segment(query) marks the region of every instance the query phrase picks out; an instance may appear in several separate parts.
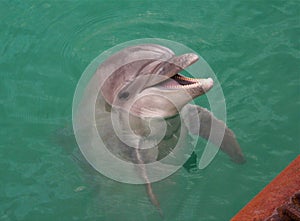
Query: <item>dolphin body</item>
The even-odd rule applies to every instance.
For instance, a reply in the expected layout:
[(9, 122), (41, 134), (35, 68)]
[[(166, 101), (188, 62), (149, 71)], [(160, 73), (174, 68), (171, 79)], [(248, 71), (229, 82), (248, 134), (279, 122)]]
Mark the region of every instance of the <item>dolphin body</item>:
[[(217, 145), (220, 144), (220, 149), (224, 152), (236, 163), (243, 163), (245, 160), (240, 147), (233, 132), (221, 121), (215, 118), (211, 112), (206, 109), (196, 105), (188, 104), (191, 100), (209, 91), (213, 86), (212, 78), (204, 79), (196, 79), (183, 76), (178, 73), (198, 60), (198, 55), (191, 53), (177, 56), (169, 49), (160, 45), (152, 44), (144, 44), (126, 48), (111, 56), (99, 66), (91, 81), (101, 82), (101, 87), (96, 99), (95, 112), (95, 117), (98, 133), (111, 153), (123, 160), (139, 165), (138, 172), (146, 185), (148, 195), (151, 201), (158, 209), (162, 216), (158, 200), (153, 192), (145, 164), (161, 160), (172, 153), (174, 157), (166, 163), (175, 164), (185, 151), (173, 152), (174, 148), (179, 141), (179, 136), (188, 138), (180, 145), (189, 150), (189, 134), (200, 136)], [(218, 144), (218, 137), (210, 133), (212, 125), (218, 128), (223, 128), (224, 134), (223, 140)], [(94, 156), (92, 150), (90, 155), (84, 154), (88, 161)], [(79, 122), (84, 127), (86, 122), (81, 115)], [(83, 103), (79, 114), (84, 112), (85, 104)], [(118, 133), (113, 119), (117, 121)], [(159, 141), (154, 145), (149, 140)], [(194, 121), (195, 117), (200, 121)], [(165, 126), (161, 127), (163, 121)]]

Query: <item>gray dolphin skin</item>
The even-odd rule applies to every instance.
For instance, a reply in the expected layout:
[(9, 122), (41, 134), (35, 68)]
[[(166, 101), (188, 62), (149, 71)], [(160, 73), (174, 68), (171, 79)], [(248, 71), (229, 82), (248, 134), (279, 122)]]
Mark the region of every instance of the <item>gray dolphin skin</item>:
[[(245, 160), (240, 147), (233, 132), (221, 121), (215, 118), (213, 114), (206, 109), (196, 105), (188, 104), (191, 100), (208, 92), (213, 86), (212, 78), (204, 79), (189, 78), (178, 73), (199, 60), (196, 54), (190, 53), (177, 56), (169, 49), (163, 46), (154, 44), (143, 44), (126, 48), (112, 55), (100, 65), (94, 76), (102, 83), (95, 107), (95, 115), (97, 130), (110, 152), (122, 160), (140, 165), (137, 172), (145, 182), (148, 195), (151, 201), (157, 208), (162, 216), (159, 203), (152, 189), (146, 168), (142, 165), (164, 159), (169, 154), (174, 154), (174, 161), (168, 162), (175, 165), (181, 153), (172, 153), (180, 137), (186, 137), (185, 141), (180, 145), (189, 150), (189, 135), (196, 135), (206, 139), (213, 144), (218, 145), (218, 136), (211, 134), (211, 127), (223, 128), (224, 136), (219, 148), (224, 152), (236, 163), (243, 163)], [(146, 138), (156, 140), (160, 137), (159, 142), (154, 147), (148, 148), (149, 142), (144, 142)], [(111, 113), (118, 122), (120, 132), (116, 133)], [(164, 130), (160, 125), (162, 120), (166, 122)], [(194, 121), (195, 117), (200, 121)], [(185, 125), (185, 121), (190, 123)]]

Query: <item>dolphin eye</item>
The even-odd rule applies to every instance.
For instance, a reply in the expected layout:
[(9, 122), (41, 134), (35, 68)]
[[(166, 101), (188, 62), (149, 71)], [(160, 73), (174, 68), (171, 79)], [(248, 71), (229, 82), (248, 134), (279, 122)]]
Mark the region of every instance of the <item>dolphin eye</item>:
[(118, 94), (119, 99), (124, 99), (128, 98), (129, 94), (129, 92), (125, 91), (126, 92), (122, 92)]

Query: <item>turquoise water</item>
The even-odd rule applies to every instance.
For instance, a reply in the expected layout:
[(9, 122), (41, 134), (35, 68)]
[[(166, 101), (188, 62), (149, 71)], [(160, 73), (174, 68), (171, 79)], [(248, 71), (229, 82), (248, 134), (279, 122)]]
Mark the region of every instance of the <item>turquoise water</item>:
[(47, 2), (31, 1), (0, 1), (0, 74), (0, 108), (1, 124), (0, 141), (0, 221), (22, 220), (160, 220), (159, 215), (148, 199), (143, 186), (128, 185), (117, 183), (102, 176), (89, 167), (81, 157), (75, 142), (67, 129), (71, 124), (71, 105), (76, 84), (87, 65), (103, 51), (123, 42), (140, 38), (163, 38), (182, 43), (198, 52), (213, 68), (222, 86), (226, 100), (229, 126), (235, 131), (248, 162), (243, 165), (235, 165), (221, 151), (207, 168), (195, 174), (188, 173), (183, 169), (166, 179), (153, 185), (165, 215), (165, 220), (228, 220), (237, 212), (300, 153), (300, 39), (300, 1), (193, 1), (178, 1), (51, 1)]

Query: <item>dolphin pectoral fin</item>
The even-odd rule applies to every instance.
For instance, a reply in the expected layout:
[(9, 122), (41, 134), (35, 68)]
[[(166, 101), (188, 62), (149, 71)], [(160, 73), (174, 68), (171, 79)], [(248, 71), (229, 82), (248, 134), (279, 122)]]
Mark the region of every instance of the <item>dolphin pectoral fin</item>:
[[(193, 105), (185, 105), (188, 107), (184, 111), (185, 113), (183, 114), (184, 120), (188, 129), (191, 134), (200, 136), (209, 141), (213, 144), (217, 146), (232, 159), (235, 163), (241, 164), (245, 162), (245, 159), (239, 144), (237, 140), (233, 131), (228, 128), (224, 122), (216, 118), (211, 112), (206, 109), (199, 106)], [(219, 141), (221, 132), (225, 134), (221, 142)], [(195, 114), (198, 114), (199, 121), (195, 121)], [(214, 128), (214, 133), (211, 133), (212, 124)], [(200, 122), (200, 126), (195, 124), (195, 122)]]

